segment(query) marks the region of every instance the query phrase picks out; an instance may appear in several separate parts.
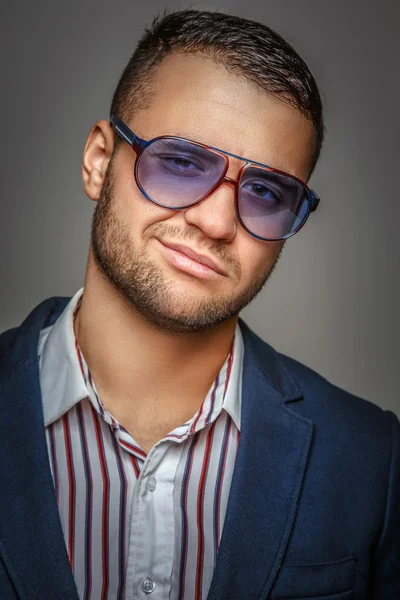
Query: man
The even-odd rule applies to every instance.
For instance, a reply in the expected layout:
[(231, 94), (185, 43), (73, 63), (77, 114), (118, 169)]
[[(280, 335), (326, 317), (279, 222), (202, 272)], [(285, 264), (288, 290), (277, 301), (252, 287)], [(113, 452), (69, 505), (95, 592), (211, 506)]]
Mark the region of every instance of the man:
[(306, 184), (317, 162), (323, 139), (322, 106), (317, 86), (305, 63), (281, 37), (263, 25), (223, 14), (189, 10), (172, 13), (154, 22), (141, 39), (120, 80), (112, 102), (109, 121), (99, 121), (92, 127), (84, 151), (82, 171), (86, 195), (96, 202), (84, 287), (71, 298), (49, 298), (34, 309), (20, 326), (1, 335), (0, 440), (1, 448), (0, 597), (9, 599), (216, 599), (315, 598), (393, 600), (400, 597), (399, 552), (399, 422), (395, 416), (330, 384), (305, 366), (274, 351), (237, 318), (240, 312), (261, 289), (274, 268), (286, 239), (299, 231), (320, 199)]

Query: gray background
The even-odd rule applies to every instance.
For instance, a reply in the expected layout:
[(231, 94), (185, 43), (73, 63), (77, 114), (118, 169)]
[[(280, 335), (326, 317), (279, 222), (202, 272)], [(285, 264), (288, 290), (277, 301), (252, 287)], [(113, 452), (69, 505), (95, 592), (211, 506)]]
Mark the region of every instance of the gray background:
[[(321, 88), (325, 104), (327, 136), (323, 154), (311, 183), (323, 200), (301, 233), (288, 241), (281, 262), (264, 291), (242, 316), (271, 345), (307, 364), (338, 385), (400, 414), (398, 362), (399, 252), (399, 118), (400, 0), (333, 0), (217, 0), (213, 3), (194, 4), (195, 8), (217, 9), (264, 22), (287, 38), (308, 63)], [(189, 3), (174, 4), (150, 0), (139, 3), (125, 0), (103, 1), (17, 1), (2, 3), (0, 32), (1, 48), (1, 101), (0, 300), (0, 331), (18, 324), (39, 301), (54, 295), (72, 295), (83, 283), (93, 203), (84, 196), (80, 176), (80, 162), (85, 138), (94, 121), (106, 117), (114, 86), (146, 23), (162, 8), (188, 8)]]

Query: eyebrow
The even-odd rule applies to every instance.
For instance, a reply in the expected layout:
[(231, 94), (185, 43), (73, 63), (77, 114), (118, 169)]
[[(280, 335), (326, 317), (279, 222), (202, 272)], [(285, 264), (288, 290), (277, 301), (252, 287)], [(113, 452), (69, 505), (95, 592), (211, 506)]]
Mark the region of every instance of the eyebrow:
[[(255, 168), (259, 167), (270, 168), (283, 171), (284, 176), (293, 177), (288, 171), (278, 166), (265, 163), (237, 155), (211, 145), (209, 145), (199, 140), (195, 140), (188, 138), (187, 139), (183, 133), (178, 132), (175, 137), (183, 139), (177, 139), (173, 136), (166, 136), (164, 140), (164, 146), (166, 150), (177, 151), (181, 151), (195, 155), (205, 159), (209, 158), (205, 152), (209, 150), (213, 151), (214, 150), (227, 154), (232, 161), (232, 159), (246, 162), (253, 163)], [(202, 146), (196, 146), (196, 143), (202, 144)], [(293, 181), (287, 184), (289, 185), (293, 185)], [(191, 144), (189, 151), (188, 144)]]
[(183, 139), (181, 140), (164, 138), (163, 142), (163, 146), (167, 148), (168, 149), (174, 149), (183, 150), (188, 148), (188, 143), (191, 148), (193, 142), (190, 140)]
[(208, 151), (208, 147), (197, 146), (195, 142), (191, 140), (181, 139), (183, 140), (175, 139), (171, 139), (165, 138), (163, 141), (163, 149), (173, 151), (178, 151), (188, 153), (192, 155), (196, 155), (203, 158), (208, 158), (207, 151)]
[(249, 162), (259, 166), (266, 167), (272, 167), (268, 163), (264, 163), (260, 161), (256, 161), (250, 158), (247, 158), (206, 143), (201, 141), (200, 137), (196, 140), (189, 138), (185, 137), (183, 133), (178, 132), (175, 137), (182, 138), (182, 140), (172, 139), (167, 139), (169, 149), (174, 150), (184, 150), (187, 142), (191, 142), (194, 144), (198, 143), (203, 145), (205, 147), (192, 146), (194, 152), (204, 157), (204, 150), (214, 150), (222, 153), (228, 155), (230, 159), (238, 160), (244, 162)]

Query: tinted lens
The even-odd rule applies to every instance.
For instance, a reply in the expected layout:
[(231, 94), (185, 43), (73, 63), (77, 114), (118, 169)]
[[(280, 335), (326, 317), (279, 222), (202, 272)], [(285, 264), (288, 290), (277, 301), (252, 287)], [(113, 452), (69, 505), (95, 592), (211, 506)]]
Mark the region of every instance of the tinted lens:
[(249, 167), (243, 171), (239, 186), (238, 208), (241, 221), (248, 231), (261, 238), (270, 240), (279, 239), (293, 232), (303, 223), (309, 212), (309, 205), (307, 189), (300, 183), (294, 179), (277, 173), (254, 167)]
[(196, 202), (206, 195), (218, 182), (225, 170), (225, 161), (223, 157), (209, 150), (186, 141), (172, 138), (162, 138), (151, 143), (142, 153), (138, 161), (136, 169), (137, 181), (142, 190), (150, 199), (159, 204), (173, 208), (180, 208), (188, 206)]

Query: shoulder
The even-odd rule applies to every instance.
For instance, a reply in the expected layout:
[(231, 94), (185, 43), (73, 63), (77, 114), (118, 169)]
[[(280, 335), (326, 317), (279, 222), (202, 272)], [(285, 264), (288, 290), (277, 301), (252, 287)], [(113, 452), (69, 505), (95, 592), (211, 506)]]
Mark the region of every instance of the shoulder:
[(17, 335), (18, 331), (18, 327), (14, 327), (3, 332), (0, 332), (0, 358), (7, 354), (7, 353), (12, 346)]
[(279, 359), (291, 375), (298, 383), (304, 395), (304, 401), (302, 410), (307, 412), (310, 416), (318, 421), (324, 420), (324, 416), (332, 423), (339, 423), (345, 428), (355, 433), (361, 430), (379, 432), (385, 437), (392, 427), (399, 427), (399, 422), (396, 416), (389, 410), (385, 410), (373, 402), (350, 392), (331, 382), (311, 368), (292, 358), (278, 352)]
[(0, 383), (26, 363), (36, 359), (38, 343), (40, 338), (41, 331), (45, 328), (51, 326), (58, 318), (64, 309), (70, 299), (66, 297), (51, 297), (43, 301), (35, 307), (30, 312), (19, 326), (12, 328), (0, 333)]
[(269, 362), (267, 369), (271, 372), (271, 362), (274, 366), (273, 371), (279, 373), (281, 379), (293, 382), (301, 394), (302, 400), (298, 402), (290, 402), (286, 404), (287, 408), (307, 418), (312, 419), (316, 426), (341, 436), (341, 432), (347, 436), (361, 436), (367, 439), (371, 436), (380, 440), (400, 434), (400, 426), (398, 418), (389, 410), (385, 410), (369, 400), (345, 390), (332, 382), (311, 368), (297, 360), (279, 352), (261, 339), (241, 321), (241, 327), (251, 349), (251, 354), (259, 364)]
[[(274, 388), (277, 380), (282, 389), (282, 381), (289, 381), (299, 393), (285, 399), (283, 404), (284, 410), (312, 424), (312, 450), (310, 458), (311, 471), (317, 473), (332, 477), (332, 473), (340, 473), (340, 479), (335, 482), (335, 486), (345, 485), (356, 486), (361, 495), (371, 496), (378, 493), (382, 495), (382, 503), (385, 503), (385, 494), (397, 495), (400, 484), (400, 423), (398, 418), (391, 410), (385, 410), (369, 400), (358, 396), (332, 383), (308, 366), (275, 350), (248, 329), (246, 334), (249, 350), (248, 359), (255, 363), (258, 370), (268, 374), (275, 373)], [(268, 385), (265, 381), (265, 389), (268, 390)]]

